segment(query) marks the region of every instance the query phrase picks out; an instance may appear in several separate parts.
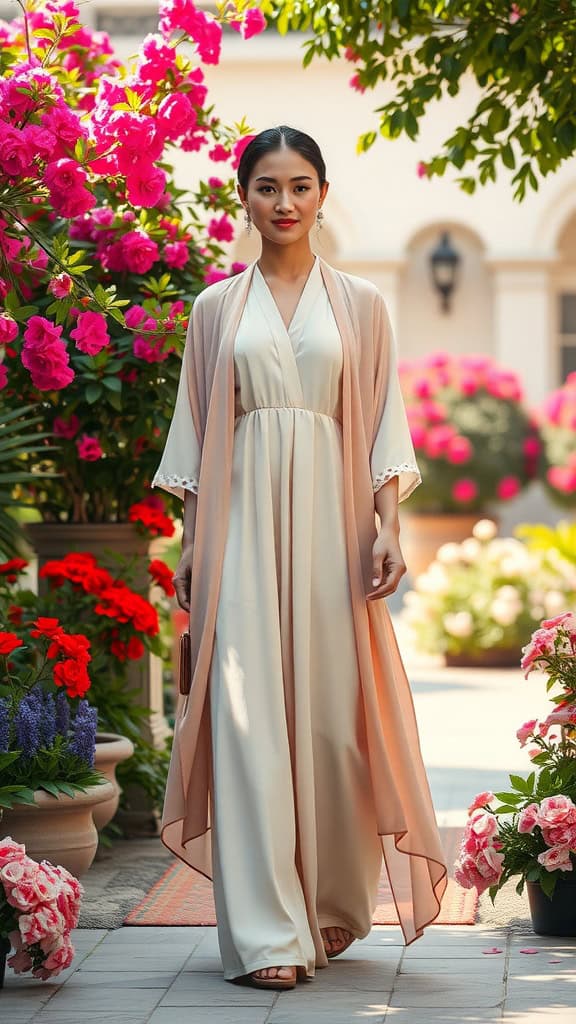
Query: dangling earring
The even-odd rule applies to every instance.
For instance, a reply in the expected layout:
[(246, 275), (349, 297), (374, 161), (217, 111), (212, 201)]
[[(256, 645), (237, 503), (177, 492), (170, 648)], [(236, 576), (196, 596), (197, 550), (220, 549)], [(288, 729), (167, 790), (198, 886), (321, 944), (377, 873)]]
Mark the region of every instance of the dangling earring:
[(245, 213), (245, 225), (247, 233), (250, 234), (252, 227), (252, 222), (250, 214), (248, 210), (246, 210)]
[(318, 209), (316, 217), (318, 230), (322, 229), (322, 222), (324, 218), (324, 214), (322, 210), (323, 209)]

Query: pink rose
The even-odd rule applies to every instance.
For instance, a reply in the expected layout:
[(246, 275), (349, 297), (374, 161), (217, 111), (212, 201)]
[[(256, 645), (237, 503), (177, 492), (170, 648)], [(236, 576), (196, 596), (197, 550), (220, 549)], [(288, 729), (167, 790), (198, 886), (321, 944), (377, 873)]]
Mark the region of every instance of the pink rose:
[(134, 328), (138, 326), (144, 318), (148, 316), (146, 310), (142, 307), (138, 305), (133, 305), (125, 313), (125, 317), (126, 325), (130, 328)]
[(549, 468), (546, 474), (547, 479), (551, 486), (562, 493), (571, 494), (576, 490), (576, 470), (566, 467), (553, 466)]
[(214, 238), (218, 241), (231, 241), (234, 237), (234, 228), (232, 223), (226, 214), (222, 214), (221, 218), (211, 218), (207, 226), (207, 232), (209, 237)]
[(17, 860), (22, 860), (26, 855), (24, 845), (18, 843), (8, 836), (0, 840), (0, 868), (12, 861)]
[(453, 464), (460, 464), (468, 462), (471, 458), (473, 454), (473, 446), (467, 438), (460, 436), (455, 436), (449, 442), (446, 454), (448, 461)]
[(453, 427), (447, 424), (442, 424), (431, 427), (427, 435), (425, 446), (425, 453), (431, 458), (437, 458), (445, 454), (455, 435), (455, 431)]
[(169, 267), (180, 269), (184, 268), (189, 261), (190, 255), (187, 243), (183, 241), (174, 241), (176, 242), (165, 244), (163, 255), (164, 260)]
[(19, 927), (23, 942), (29, 946), (52, 934), (57, 935), (63, 934), (65, 930), (65, 922), (61, 913), (56, 909), (50, 906), (44, 907), (40, 906), (30, 914), (21, 914), (18, 920)]
[(471, 502), (477, 497), (478, 491), (476, 483), (471, 478), (462, 478), (455, 482), (452, 488), (452, 496), (455, 501), (461, 504), (466, 504)]
[(156, 119), (160, 124), (165, 137), (173, 140), (197, 124), (197, 114), (186, 94), (170, 94), (162, 99), (158, 107)]
[(133, 170), (126, 174), (126, 194), (128, 201), (137, 207), (152, 208), (158, 205), (163, 196), (167, 181), (165, 172), (160, 168), (148, 162), (140, 162)]
[(0, 345), (5, 345), (10, 343), (18, 336), (19, 330), (17, 321), (8, 312), (0, 313)]
[(266, 29), (267, 23), (262, 11), (258, 8), (250, 8), (244, 12), (243, 20), (235, 20), (230, 22), (231, 27), (235, 30), (241, 32), (244, 39), (248, 39)]
[(560, 870), (565, 871), (573, 870), (573, 866), (570, 857), (570, 851), (568, 847), (555, 847), (539, 854), (537, 858), (538, 862), (548, 871)]
[(124, 235), (122, 239), (122, 252), (126, 267), (131, 272), (141, 274), (147, 273), (159, 258), (159, 251), (157, 243), (150, 238), (143, 230), (137, 229)]
[(9, 957), (6, 961), (16, 974), (21, 974), (29, 971), (32, 967), (33, 962), (29, 953), (25, 949), (21, 949)]
[(545, 843), (550, 847), (565, 846), (576, 851), (576, 814), (574, 820), (549, 829), (543, 827), (542, 832)]
[(71, 337), (75, 340), (77, 349), (91, 356), (95, 355), (108, 345), (110, 341), (110, 337), (108, 333), (106, 319), (102, 314), (92, 311), (87, 311), (79, 314), (76, 327), (70, 333)]
[(516, 735), (520, 743), (520, 747), (524, 747), (527, 741), (533, 734), (537, 725), (537, 718), (526, 722), (517, 730)]
[(67, 421), (61, 417), (55, 417), (53, 424), (53, 431), (55, 435), (68, 439), (72, 439), (77, 433), (80, 426), (80, 419), (73, 413)]
[(478, 808), (470, 814), (467, 827), (473, 835), (483, 839), (491, 839), (498, 831), (498, 823), (495, 815), (480, 808)]
[(517, 829), (519, 833), (531, 833), (538, 822), (538, 815), (539, 809), (538, 804), (532, 803), (522, 810), (519, 816)]
[(88, 461), (97, 461), (102, 457), (103, 453), (99, 440), (97, 438), (88, 436), (87, 434), (83, 434), (81, 438), (76, 441), (79, 458)]
[(576, 806), (568, 796), (561, 795), (544, 798), (541, 802), (538, 817), (538, 825), (542, 828), (551, 828), (564, 823), (573, 823), (576, 819)]
[(22, 364), (30, 371), (32, 382), (37, 389), (47, 391), (64, 389), (74, 379), (75, 373), (69, 365), (69, 356), (63, 343), (58, 342), (48, 343), (31, 346), (25, 344), (22, 350), (21, 357)]
[(48, 287), (48, 291), (59, 299), (66, 298), (72, 290), (73, 286), (73, 279), (66, 273), (61, 273), (50, 280)]
[(69, 936), (66, 935), (61, 938), (56, 946), (52, 949), (42, 965), (45, 970), (49, 971), (51, 977), (57, 976), (60, 972), (71, 964), (74, 956), (74, 948), (70, 940)]
[(468, 808), (468, 814), (471, 815), (476, 809), (484, 807), (484, 805), (488, 804), (494, 800), (494, 794), (490, 791), (484, 791), (478, 794), (477, 794), (473, 801)]
[(576, 615), (571, 612), (567, 611), (549, 619), (543, 620), (541, 624), (545, 629), (555, 629), (561, 625), (566, 631), (576, 634)]

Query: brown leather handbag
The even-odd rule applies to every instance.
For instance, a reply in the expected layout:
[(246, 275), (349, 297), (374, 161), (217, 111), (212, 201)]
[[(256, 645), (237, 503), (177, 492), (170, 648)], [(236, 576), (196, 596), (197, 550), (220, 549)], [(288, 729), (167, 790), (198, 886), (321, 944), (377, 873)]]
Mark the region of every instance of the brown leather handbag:
[(184, 630), (180, 636), (179, 655), (179, 690), (182, 695), (188, 695), (191, 687), (191, 642), (189, 630)]

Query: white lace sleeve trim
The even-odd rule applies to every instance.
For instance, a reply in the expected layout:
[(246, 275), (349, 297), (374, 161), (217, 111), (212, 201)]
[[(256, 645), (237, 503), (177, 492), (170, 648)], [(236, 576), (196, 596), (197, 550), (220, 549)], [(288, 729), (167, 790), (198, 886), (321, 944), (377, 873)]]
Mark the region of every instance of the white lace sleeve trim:
[(420, 482), (420, 471), (415, 463), (403, 463), (395, 466), (388, 467), (376, 476), (373, 480), (373, 491), (377, 490), (395, 476), (405, 472), (415, 474)]
[(193, 478), (171, 474), (157, 473), (153, 479), (152, 486), (159, 484), (174, 487), (181, 487), (198, 495), (198, 488), (199, 484), (197, 480)]

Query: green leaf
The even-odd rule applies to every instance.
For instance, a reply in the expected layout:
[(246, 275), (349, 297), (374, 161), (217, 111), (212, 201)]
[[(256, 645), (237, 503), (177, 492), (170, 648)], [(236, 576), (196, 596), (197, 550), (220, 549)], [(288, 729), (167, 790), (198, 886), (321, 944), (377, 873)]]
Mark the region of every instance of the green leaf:
[(101, 397), (103, 393), (103, 389), (100, 383), (91, 383), (87, 385), (85, 391), (85, 395), (86, 399), (89, 404), (94, 404)]

